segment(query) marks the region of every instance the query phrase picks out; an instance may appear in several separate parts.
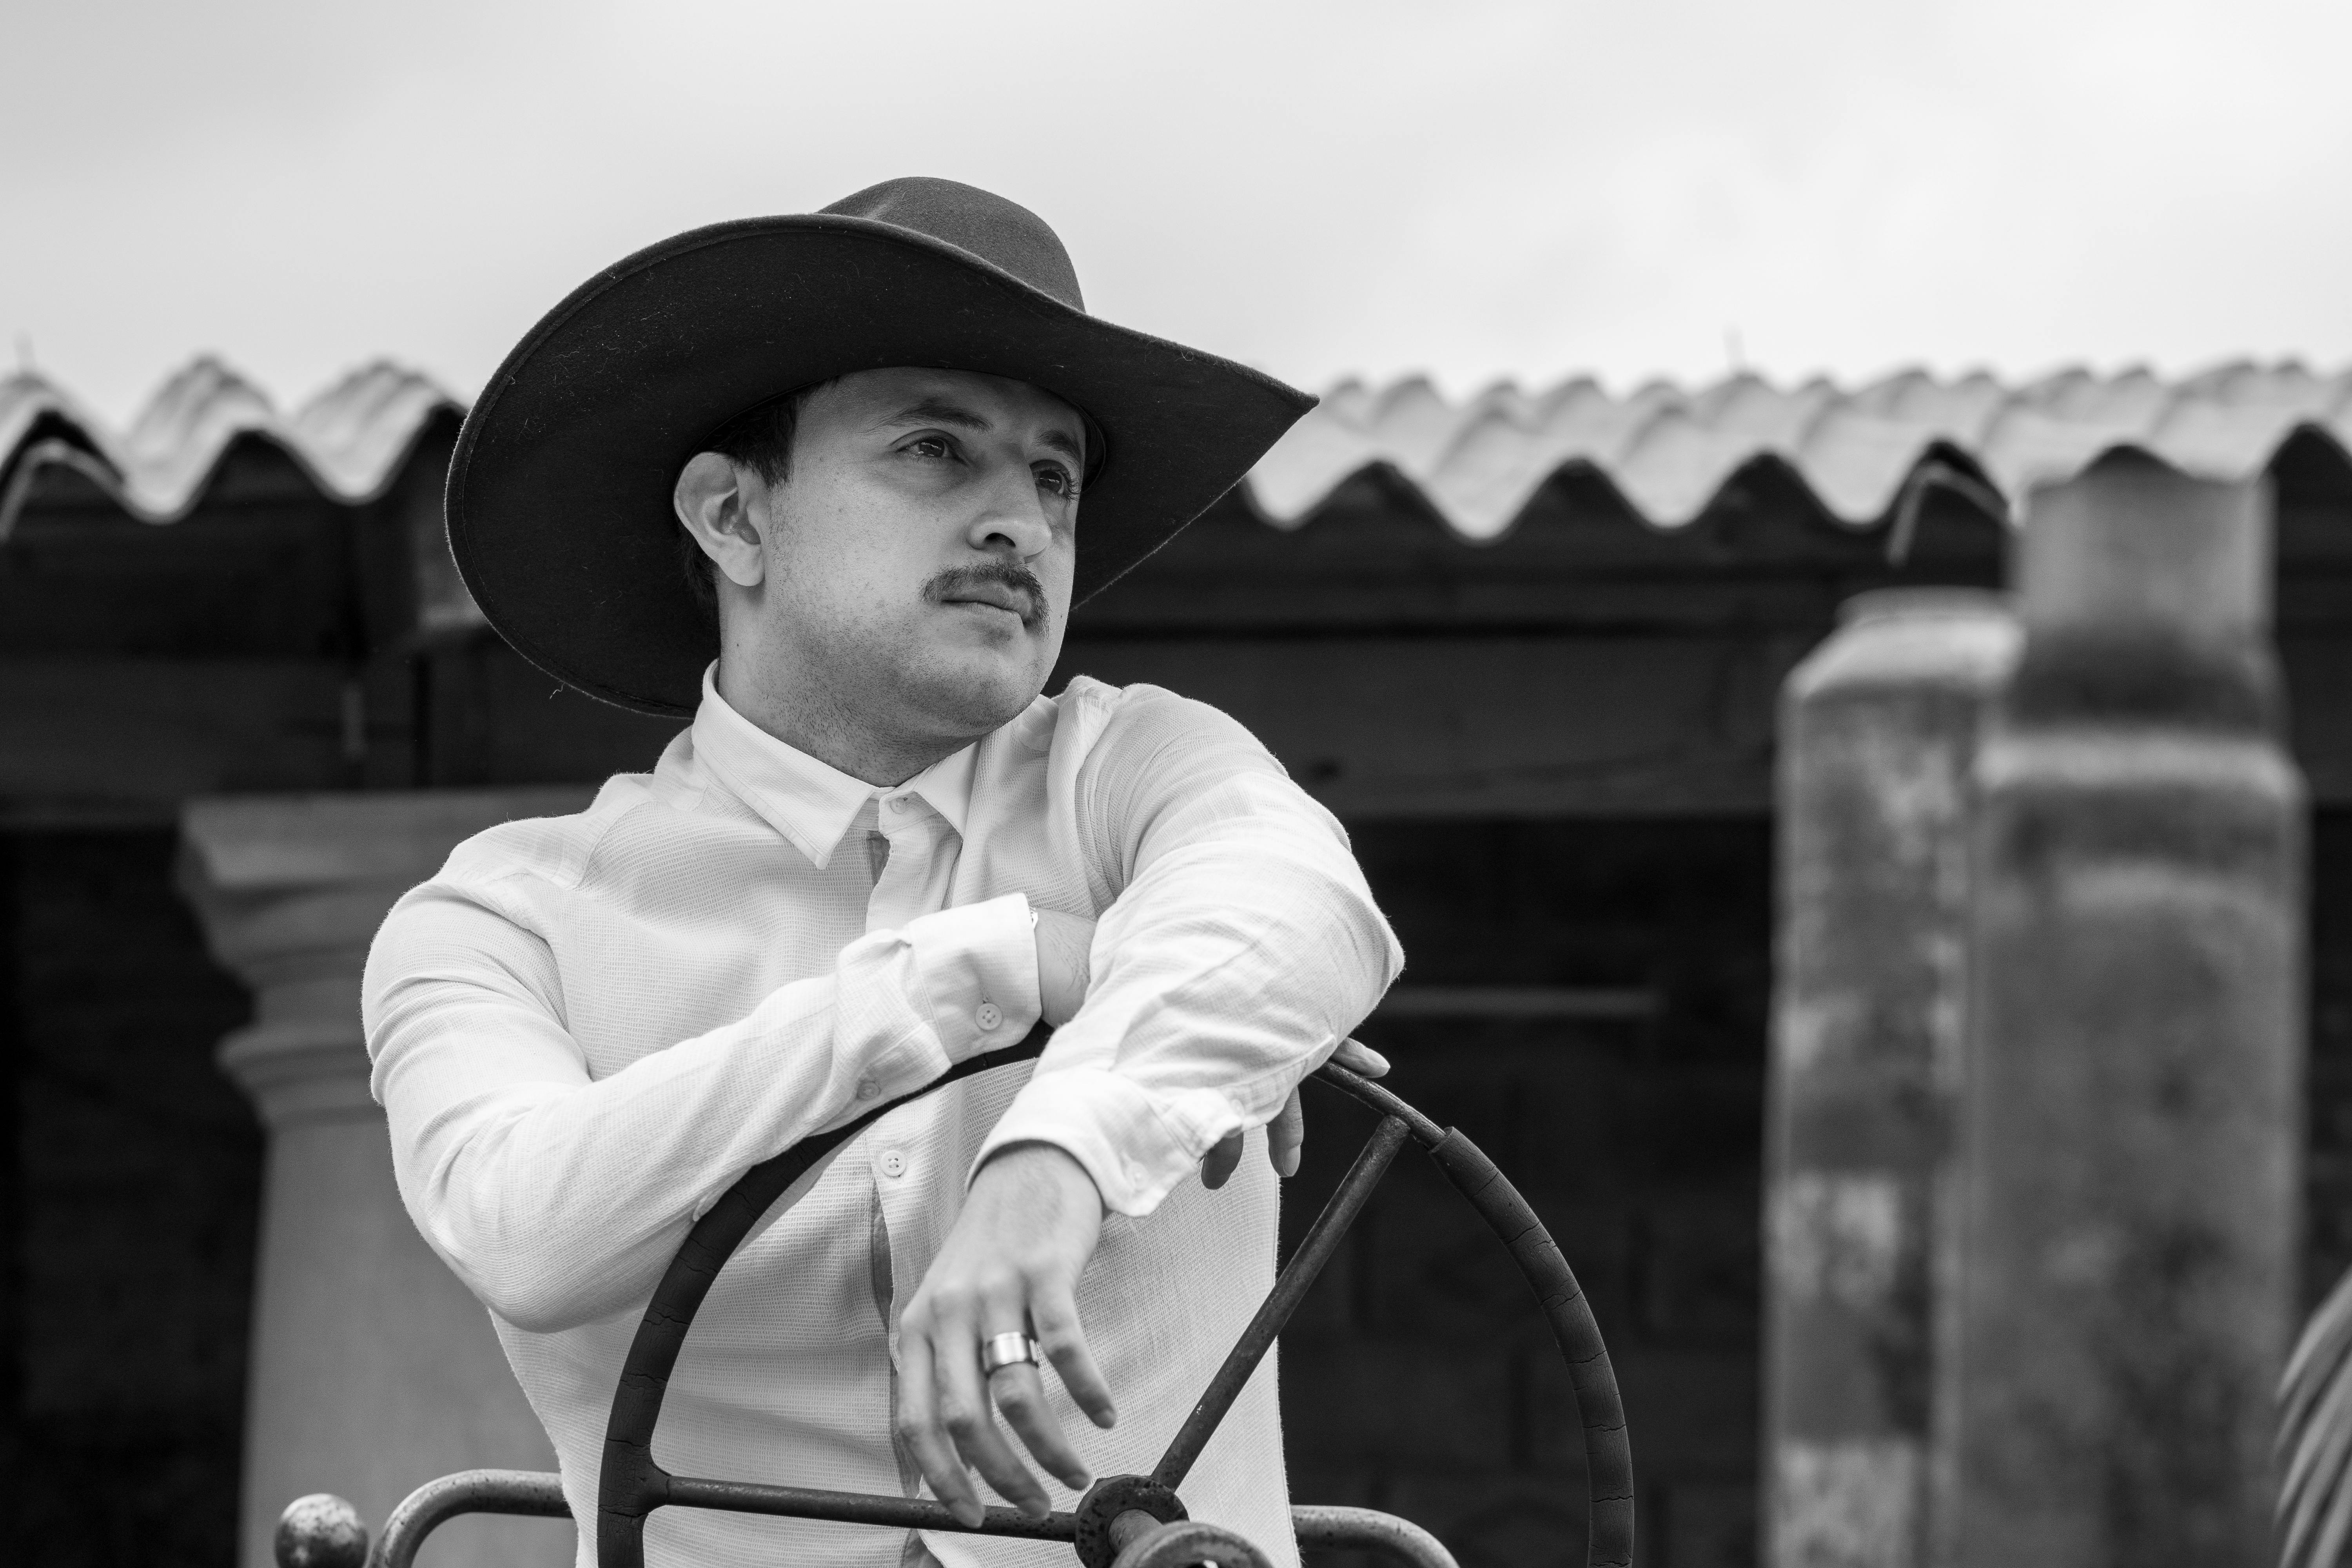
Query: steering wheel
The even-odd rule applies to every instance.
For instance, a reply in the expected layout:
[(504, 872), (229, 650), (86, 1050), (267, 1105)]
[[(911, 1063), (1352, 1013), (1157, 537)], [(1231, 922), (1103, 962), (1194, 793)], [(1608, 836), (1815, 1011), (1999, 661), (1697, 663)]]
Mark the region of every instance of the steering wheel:
[(803, 1173), (891, 1110), (961, 1079), (1038, 1056), (1052, 1030), (1042, 1023), (1018, 1045), (969, 1058), (927, 1086), (751, 1167), (694, 1226), (652, 1295), (625, 1360), (607, 1426), (595, 1524), (599, 1568), (644, 1568), (644, 1527), (656, 1509), (676, 1506), (869, 1524), (879, 1527), (1072, 1542), (1087, 1568), (1178, 1568), (1206, 1562), (1226, 1568), (1265, 1564), (1263, 1553), (1231, 1532), (1188, 1519), (1178, 1491), (1201, 1451), (1405, 1142), (1417, 1142), (1504, 1244), (1534, 1291), (1568, 1366), (1586, 1439), (1588, 1500), (1587, 1568), (1630, 1568), (1633, 1532), (1633, 1468), (1622, 1401), (1598, 1327), (1569, 1266), (1531, 1208), (1491, 1161), (1458, 1131), (1440, 1127), (1384, 1088), (1331, 1062), (1313, 1075), (1380, 1115), (1373, 1132), (1150, 1475), (1098, 1478), (1074, 1510), (1034, 1520), (1008, 1506), (988, 1507), (979, 1526), (964, 1526), (939, 1501), (671, 1475), (655, 1460), (651, 1447), (667, 1386), (698, 1310), (726, 1262), (771, 1206)]

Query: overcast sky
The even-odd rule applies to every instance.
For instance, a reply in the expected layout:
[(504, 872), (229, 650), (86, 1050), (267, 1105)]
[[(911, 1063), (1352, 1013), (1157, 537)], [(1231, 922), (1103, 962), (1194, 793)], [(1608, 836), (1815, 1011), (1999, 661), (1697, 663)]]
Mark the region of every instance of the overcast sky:
[(1712, 380), (1737, 362), (1776, 377), (1865, 378), (1904, 364), (2028, 375), (2067, 363), (2180, 371), (2242, 355), (2352, 363), (2352, 5), (2341, 0), (1622, 0), (1617, 5), (1181, 0), (1171, 5), (540, 0), (0, 0), (0, 356), (22, 358), (118, 418), (192, 353), (217, 352), (289, 405), (366, 358), (393, 355), (469, 396), (536, 316), (597, 268), (669, 232), (732, 216), (810, 209), (883, 177), (920, 172), (986, 184), (1032, 206), (1062, 232), (1097, 311), (1319, 386), (1339, 374), (1427, 371), (1457, 394), (1497, 377)]

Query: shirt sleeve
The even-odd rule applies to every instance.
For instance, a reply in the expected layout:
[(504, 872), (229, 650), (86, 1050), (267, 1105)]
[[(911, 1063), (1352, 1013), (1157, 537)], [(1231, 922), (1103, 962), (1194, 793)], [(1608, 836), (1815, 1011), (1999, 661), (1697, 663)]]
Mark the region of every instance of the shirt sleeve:
[(1034, 1075), (983, 1143), (974, 1167), (1000, 1147), (1033, 1140), (1062, 1147), (1087, 1169), (1112, 1211), (1148, 1215), (1222, 1137), (1270, 1121), (1293, 1089), (1367, 1016), (1402, 966), (1402, 952), (1376, 905), (1338, 821), (1290, 781), (1278, 763), (1242, 726), (1209, 707), (1154, 688), (1129, 688), (1078, 773), (1082, 819), (1120, 889), (1097, 923), (1087, 999), (1056, 1033)]
[(551, 1332), (589, 1321), (646, 1298), (689, 1226), (750, 1166), (867, 1108), (919, 1088), (967, 1056), (1019, 1040), (1038, 1016), (1035, 958), (1027, 900), (1019, 894), (940, 911), (851, 942), (828, 974), (780, 985), (742, 1018), (685, 1041), (665, 1041), (624, 1069), (597, 1079), (564, 1024), (557, 964), (549, 945), (493, 887), (467, 885), (444, 877), (401, 900), (373, 942), (363, 983), (363, 1017), (376, 1097), (387, 1110), (395, 1172), (404, 1203), (428, 1242), (490, 1310), (523, 1329)]

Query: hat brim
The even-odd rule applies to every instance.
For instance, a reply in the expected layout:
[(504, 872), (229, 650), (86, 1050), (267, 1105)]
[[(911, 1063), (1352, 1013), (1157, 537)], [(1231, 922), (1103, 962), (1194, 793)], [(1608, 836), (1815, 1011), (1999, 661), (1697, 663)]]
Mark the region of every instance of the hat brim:
[(541, 670), (592, 696), (646, 714), (690, 714), (718, 639), (679, 573), (672, 493), (678, 470), (724, 420), (781, 393), (856, 371), (909, 365), (978, 372), (1030, 383), (1078, 407), (1099, 429), (1108, 451), (1081, 501), (1074, 600), (1081, 601), (1132, 568), (1230, 489), (1315, 399), (1248, 368), (1087, 315), (961, 248), (888, 224), (835, 215), (804, 215), (734, 221), (683, 234), (606, 268), (549, 313), (507, 358), (467, 416), (452, 460), (446, 503), (450, 549), (477, 605), (512, 646)]

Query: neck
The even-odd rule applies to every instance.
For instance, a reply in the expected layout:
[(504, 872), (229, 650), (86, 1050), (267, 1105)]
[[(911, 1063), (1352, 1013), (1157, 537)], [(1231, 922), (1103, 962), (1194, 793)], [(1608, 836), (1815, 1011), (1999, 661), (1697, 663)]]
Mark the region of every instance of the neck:
[(962, 748), (976, 737), (921, 735), (877, 726), (875, 712), (866, 705), (842, 701), (827, 693), (796, 691), (744, 677), (739, 665), (722, 657), (715, 681), (719, 693), (738, 713), (768, 734), (846, 774), (879, 787), (893, 787)]

